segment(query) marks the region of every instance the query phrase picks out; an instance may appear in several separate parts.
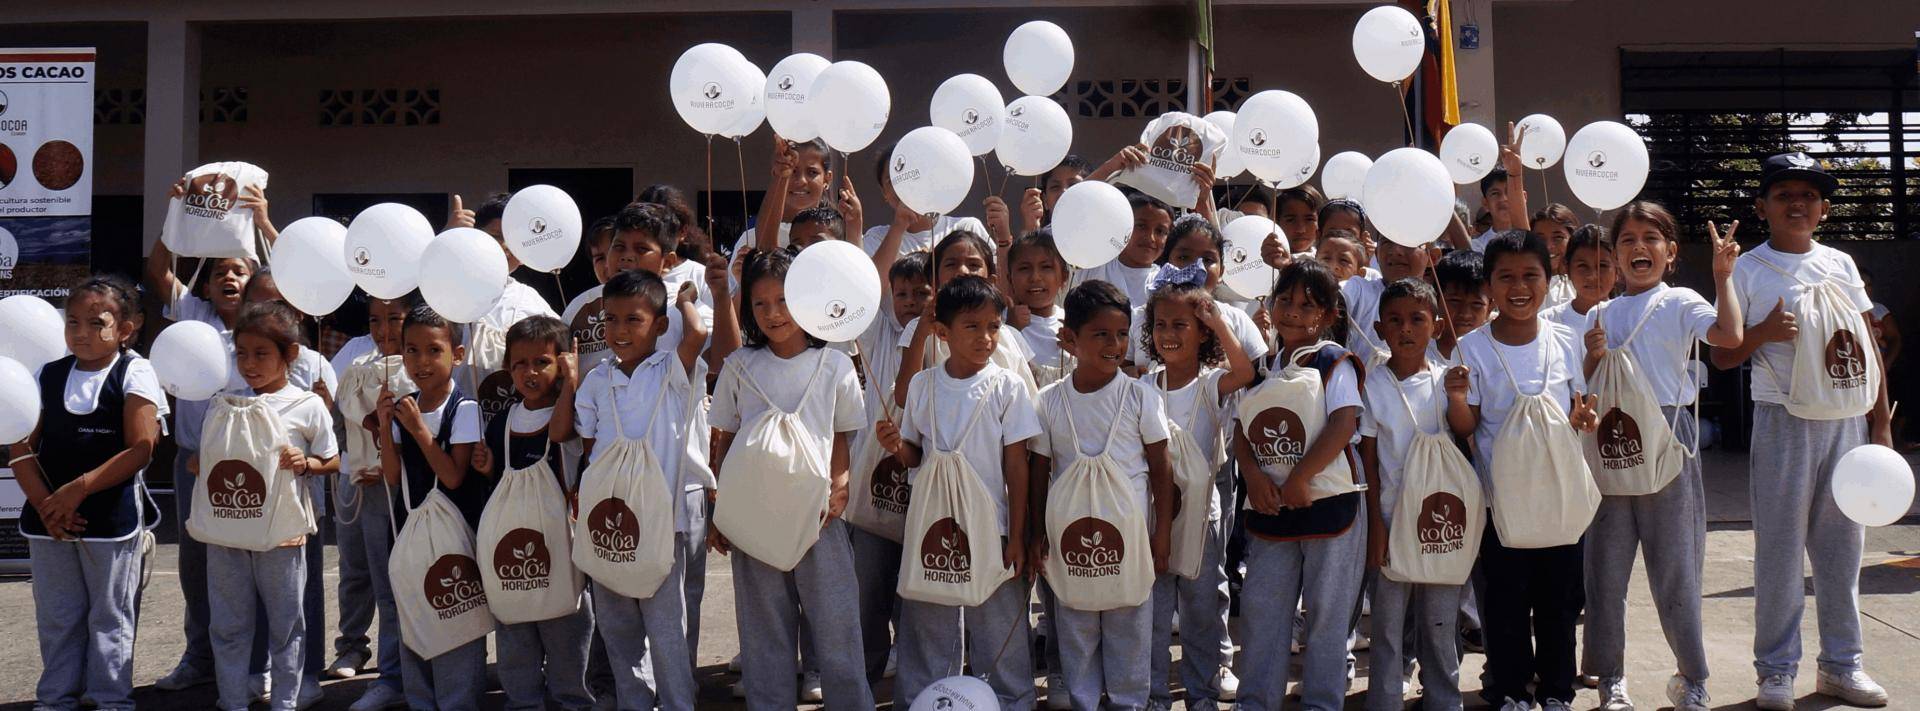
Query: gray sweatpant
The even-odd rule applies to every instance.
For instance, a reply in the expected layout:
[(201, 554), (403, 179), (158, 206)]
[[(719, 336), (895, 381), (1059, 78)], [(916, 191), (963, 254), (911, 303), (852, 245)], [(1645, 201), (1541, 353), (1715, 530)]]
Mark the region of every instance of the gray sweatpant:
[(133, 657), (135, 649), (135, 613), (141, 569), (141, 535), (135, 535), (125, 540), (68, 542), (28, 538), (35, 620), (42, 668), (35, 691), (36, 710), (67, 711), (78, 709), (83, 695), (92, 699), (96, 708), (113, 711), (133, 709)]
[(894, 708), (905, 708), (929, 685), (943, 678), (961, 674), (963, 660), (970, 665), (972, 676), (985, 675), (1004, 711), (1025, 711), (1033, 706), (1037, 692), (1033, 680), (1027, 609), (1029, 585), (1017, 577), (1004, 583), (979, 607), (961, 608), (902, 599)]
[(213, 650), (209, 634), (209, 612), (207, 566), (207, 546), (187, 532), (187, 522), (192, 510), (193, 491), (198, 475), (187, 463), (196, 451), (182, 447), (177, 450), (173, 465), (174, 505), (176, 515), (173, 519), (178, 543), (178, 576), (184, 601), (182, 621), (186, 644), (180, 662), (210, 675), (214, 670)]
[(515, 711), (540, 711), (546, 709), (548, 697), (561, 709), (576, 711), (593, 708), (594, 697), (586, 688), (586, 659), (594, 625), (593, 607), (583, 592), (579, 608), (574, 613), (542, 621), (500, 625), (496, 634), (497, 674), (506, 699), (505, 708)]
[(1246, 711), (1264, 711), (1281, 708), (1289, 676), (1290, 648), (1296, 605), (1304, 605), (1306, 633), (1301, 685), (1301, 708), (1311, 711), (1336, 711), (1344, 705), (1347, 668), (1347, 640), (1354, 623), (1365, 566), (1367, 534), (1362, 507), (1353, 525), (1336, 537), (1294, 541), (1272, 541), (1248, 535), (1243, 607), (1242, 685), (1235, 707)]
[[(1067, 685), (1072, 707), (1075, 711), (1146, 709), (1150, 701), (1150, 685), (1147, 678), (1151, 670), (1149, 648), (1152, 636), (1152, 599), (1140, 605), (1098, 612), (1076, 610), (1056, 598), (1053, 620), (1054, 631), (1059, 640), (1061, 670)], [(1103, 692), (1108, 703), (1100, 704)]]
[[(369, 592), (378, 619), (378, 633), (376, 661), (378, 676), (371, 684), (387, 686), (396, 691), (402, 690), (401, 659), (402, 635), (396, 602), (389, 578), (388, 565), (394, 540), (391, 521), (391, 498), (387, 496), (384, 487), (375, 486), (364, 489), (359, 518), (353, 524), (341, 526), (335, 530), (345, 538), (345, 529), (355, 529), (361, 547), (363, 562), (369, 581)], [(340, 555), (344, 569), (347, 553), (343, 545)]]
[(1171, 573), (1159, 575), (1156, 580), (1151, 604), (1153, 608), (1150, 699), (1157, 708), (1171, 708), (1172, 698), (1169, 682), (1171, 662), (1172, 626), (1176, 611), (1181, 624), (1180, 641), (1182, 652), (1180, 675), (1189, 709), (1219, 702), (1215, 681), (1223, 662), (1223, 640), (1227, 640), (1227, 598), (1221, 589), (1225, 579), (1223, 565), (1224, 541), (1216, 522), (1208, 528), (1198, 577), (1190, 580)]
[[(333, 652), (336, 657), (357, 654), (373, 659), (371, 634), (378, 607), (374, 595), (374, 581), (367, 554), (367, 538), (372, 534), (367, 520), (375, 509), (380, 509), (379, 526), (386, 526), (384, 508), (367, 493), (367, 489), (353, 484), (350, 474), (342, 473), (330, 478), (329, 496), (333, 496), (334, 529), (338, 560), (337, 600), (339, 621), (337, 634), (333, 640)], [(341, 496), (350, 500), (341, 502)]]
[(1783, 406), (1756, 402), (1752, 440), (1765, 445), (1753, 447), (1750, 460), (1750, 488), (1755, 540), (1755, 599), (1754, 640), (1755, 668), (1761, 676), (1797, 673), (1801, 652), (1800, 625), (1804, 607), (1803, 560), (1810, 557), (1820, 639), (1819, 668), (1837, 674), (1860, 669), (1863, 651), (1858, 604), (1859, 569), (1864, 543), (1864, 528), (1839, 511), (1831, 492), (1834, 463), (1846, 452), (1867, 442), (1865, 417), (1826, 421), (1806, 420), (1790, 415)]
[(680, 548), (686, 553), (685, 566), (682, 572), (684, 596), (683, 607), (686, 624), (685, 642), (690, 670), (699, 668), (698, 649), (708, 556), (707, 529), (711, 507), (706, 498), (706, 489), (686, 493), (686, 505), (689, 516), (689, 529)]
[(294, 711), (306, 669), (306, 618), (304, 605), (307, 571), (306, 546), (289, 546), (258, 552), (217, 545), (206, 546), (211, 639), (213, 647), (220, 708), (227, 711), (245, 711), (253, 701), (249, 670), (256, 631), (256, 603), (265, 614), (268, 664), (271, 682), (268, 708), (278, 711)]
[(742, 642), (742, 677), (750, 710), (791, 709), (798, 694), (795, 651), (799, 646), (800, 609), (804, 608), (814, 642), (823, 652), (812, 659), (820, 669), (826, 706), (831, 711), (867, 711), (875, 705), (865, 674), (857, 596), (853, 586), (854, 562), (845, 522), (834, 518), (822, 529), (820, 537), (792, 571), (782, 572), (736, 550), (731, 554), (736, 600), (736, 621)]
[(1399, 583), (1377, 573), (1373, 578), (1371, 605), (1370, 669), (1366, 706), (1371, 711), (1398, 711), (1404, 707), (1406, 658), (1409, 646), (1420, 663), (1423, 711), (1457, 710), (1463, 708), (1458, 681), (1457, 622), (1462, 586)]
[(665, 711), (690, 711), (695, 705), (698, 691), (686, 646), (683, 578), (685, 574), (686, 534), (675, 534), (674, 567), (651, 598), (641, 599), (627, 597), (600, 585), (592, 588), (594, 618), (590, 621), (606, 647), (613, 674), (618, 708), (624, 711), (643, 711), (657, 707)]
[[(1645, 555), (1648, 580), (1664, 635), (1682, 676), (1701, 684), (1708, 678), (1701, 608), (1701, 595), (1706, 527), (1705, 499), (1699, 458), (1686, 458), (1677, 477), (1659, 492), (1640, 496), (1604, 496), (1587, 534), (1584, 565), (1586, 617), (1582, 662), (1584, 672), (1604, 679), (1624, 675), (1627, 597), (1636, 551)], [(1683, 446), (1691, 447), (1696, 438), (1692, 417), (1683, 417), (1675, 433)], [(1673, 422), (1676, 408), (1662, 408), (1669, 422)]]
[(414, 710), (455, 711), (478, 711), (481, 696), (485, 693), (487, 684), (486, 671), (487, 639), (483, 636), (428, 660), (423, 659), (410, 649), (403, 648), (401, 661), (405, 694), (409, 707)]
[[(866, 674), (871, 681), (882, 677), (889, 652), (894, 647), (893, 630), (898, 629), (905, 636), (903, 602), (897, 594), (902, 552), (901, 544), (850, 525), (847, 527), (856, 572), (855, 583), (858, 593), (863, 652), (866, 660)], [(909, 702), (912, 697), (902, 695), (896, 689), (896, 699)]]

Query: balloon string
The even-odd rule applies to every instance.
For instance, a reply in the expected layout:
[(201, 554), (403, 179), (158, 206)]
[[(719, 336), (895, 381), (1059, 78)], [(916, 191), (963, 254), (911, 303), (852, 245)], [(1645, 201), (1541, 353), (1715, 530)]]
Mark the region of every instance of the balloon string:
[[(708, 229), (709, 236), (713, 234), (716, 229), (714, 214), (714, 199), (712, 173), (712, 151), (711, 144), (712, 134), (706, 134), (706, 205)], [(744, 203), (744, 193), (742, 197)]]
[(1542, 177), (1542, 193), (1545, 204), (1552, 204), (1551, 194), (1549, 190), (1548, 179), (1546, 172), (1543, 168), (1540, 172)]
[(990, 196), (1001, 194), (992, 189), (989, 171), (983, 155), (976, 158), (980, 168), (980, 175), (983, 189)]
[(560, 295), (560, 301), (564, 306), (568, 301), (563, 281), (559, 270), (551, 273), (555, 280), (557, 289)]
[(1403, 116), (1404, 135), (1406, 140), (1406, 144), (1409, 148), (1414, 145), (1414, 131), (1409, 112), (1406, 106), (1406, 97), (1401, 91), (1402, 81), (1394, 81), (1391, 85), (1397, 98), (1397, 102)]
[[(736, 136), (734, 140), (736, 145), (736, 155), (740, 184), (740, 199), (742, 214), (742, 227), (743, 233), (747, 228), (748, 221), (746, 175), (744, 167), (744, 150), (741, 142), (741, 138)], [(709, 242), (713, 239), (710, 229)]]
[[(1458, 344), (1460, 335), (1457, 331), (1457, 324), (1451, 315), (1443, 296), (1438, 302), (1449, 333), (1453, 335), (1454, 353), (1458, 353)], [(1440, 283), (1434, 261), (1429, 258), (1428, 273), (1432, 278), (1435, 285)], [(1417, 249), (1427, 249), (1423, 245)]]

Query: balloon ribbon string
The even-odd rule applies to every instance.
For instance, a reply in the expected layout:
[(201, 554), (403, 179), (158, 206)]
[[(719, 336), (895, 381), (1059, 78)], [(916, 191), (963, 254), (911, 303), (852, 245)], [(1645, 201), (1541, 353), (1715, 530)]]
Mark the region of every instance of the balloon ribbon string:
[[(1449, 333), (1453, 335), (1453, 353), (1457, 355), (1459, 351), (1459, 339), (1462, 334), (1458, 334), (1458, 325), (1451, 316), (1444, 297), (1438, 300), (1442, 315)], [(1433, 284), (1439, 285), (1439, 281), (1436, 268), (1433, 264), (1434, 260), (1429, 259), (1428, 274), (1432, 276)], [(1425, 245), (1417, 249), (1426, 249)], [(1453, 356), (1449, 356), (1450, 361)]]
[[(737, 166), (739, 172), (740, 188), (740, 198), (742, 213), (742, 227), (743, 233), (747, 228), (748, 221), (746, 175), (744, 165), (744, 151), (740, 137), (735, 137)], [(713, 238), (710, 229), (709, 243)]]
[(706, 144), (706, 204), (708, 231), (710, 236), (716, 229), (714, 218), (714, 199), (712, 173), (712, 152), (711, 143), (712, 135), (708, 133)]
[(1400, 91), (1404, 82), (1396, 81), (1391, 84), (1396, 95), (1397, 101), (1402, 114), (1405, 139), (1408, 147), (1413, 147), (1415, 135), (1409, 112), (1406, 105), (1407, 97)]

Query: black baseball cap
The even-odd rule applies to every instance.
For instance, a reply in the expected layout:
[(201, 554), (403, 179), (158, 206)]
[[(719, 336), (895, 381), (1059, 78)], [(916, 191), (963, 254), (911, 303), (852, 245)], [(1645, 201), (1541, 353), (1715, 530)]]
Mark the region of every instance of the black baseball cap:
[(1831, 196), (1838, 188), (1838, 180), (1827, 172), (1820, 161), (1802, 152), (1793, 152), (1774, 155), (1765, 159), (1761, 166), (1761, 174), (1757, 195), (1764, 197), (1771, 185), (1783, 180), (1804, 180), (1813, 184), (1821, 191), (1823, 198)]

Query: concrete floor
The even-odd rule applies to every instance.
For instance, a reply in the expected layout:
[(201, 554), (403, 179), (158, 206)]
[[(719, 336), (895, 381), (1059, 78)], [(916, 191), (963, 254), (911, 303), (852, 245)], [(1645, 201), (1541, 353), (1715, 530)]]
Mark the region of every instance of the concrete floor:
[[(1754, 688), (1751, 662), (1752, 542), (1744, 457), (1709, 452), (1707, 461), (1709, 510), (1708, 556), (1705, 567), (1704, 611), (1708, 651), (1714, 674), (1709, 686), (1717, 709), (1748, 709)], [(1897, 526), (1868, 530), (1860, 587), (1868, 671), (1891, 692), (1893, 709), (1920, 709), (1920, 627), (1920, 519), (1911, 514)], [(160, 692), (150, 685), (172, 667), (183, 645), (174, 545), (162, 545), (156, 555), (157, 566), (146, 594), (135, 671), (136, 699), (141, 709), (205, 709), (214, 706), (211, 685), (177, 693)], [(698, 675), (702, 688), (701, 707), (738, 708), (726, 689), (736, 677), (726, 673), (725, 664), (738, 647), (733, 619), (731, 577), (724, 559), (716, 556), (710, 563)], [(12, 654), (0, 655), (0, 711), (29, 708), (38, 671), (30, 582), (0, 578), (0, 618), (13, 635)], [(1642, 709), (1665, 708), (1664, 683), (1674, 669), (1644, 584), (1644, 571), (1636, 571), (1629, 616), (1628, 676), (1632, 694)], [(1802, 710), (1836, 707), (1834, 700), (1813, 695), (1812, 659), (1817, 655), (1817, 634), (1811, 598), (1802, 631), (1808, 647), (1798, 685)], [(367, 682), (364, 678), (326, 682), (327, 698), (319, 709), (346, 709)], [(1475, 702), (1483, 656), (1470, 653), (1461, 666), (1462, 685)], [(1365, 686), (1364, 672), (1348, 696), (1348, 709), (1361, 709)], [(1575, 708), (1594, 708), (1598, 696), (1584, 690)], [(497, 690), (488, 695), (483, 708), (500, 708), (505, 700)], [(883, 685), (875, 695), (886, 700), (892, 692)], [(329, 618), (334, 611), (329, 583)]]

